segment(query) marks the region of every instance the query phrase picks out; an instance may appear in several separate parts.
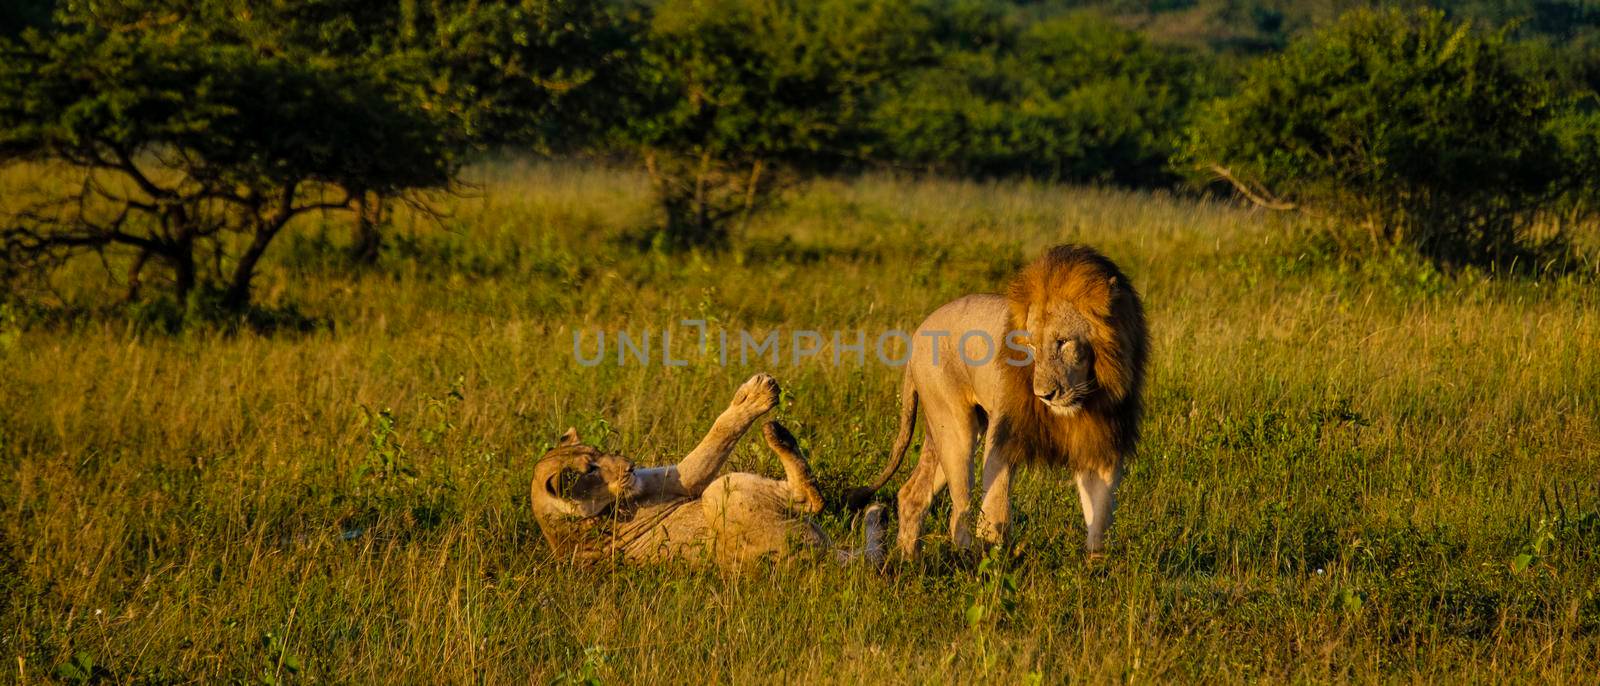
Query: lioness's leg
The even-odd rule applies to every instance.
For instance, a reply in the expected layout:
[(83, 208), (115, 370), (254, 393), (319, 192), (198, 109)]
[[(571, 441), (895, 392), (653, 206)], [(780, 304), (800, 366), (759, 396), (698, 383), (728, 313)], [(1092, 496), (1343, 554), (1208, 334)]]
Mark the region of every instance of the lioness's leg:
[(683, 495), (698, 496), (715, 477), (741, 437), (759, 417), (775, 407), (778, 400), (779, 388), (775, 380), (767, 374), (759, 373), (747, 380), (736, 392), (728, 408), (720, 415), (704, 438), (674, 469), (663, 475), (668, 483), (663, 487)]
[(776, 421), (769, 421), (764, 426), (764, 435), (770, 449), (777, 454), (784, 467), (786, 475), (786, 483), (793, 501), (801, 506), (804, 511), (814, 514), (820, 512), (824, 505), (808, 463), (801, 454), (795, 437)]
[(782, 560), (801, 550), (827, 550), (831, 544), (824, 533), (806, 518), (795, 516), (791, 506), (791, 491), (785, 482), (748, 473), (733, 472), (714, 480), (705, 490), (700, 502), (705, 524), (712, 541), (714, 558), (723, 563), (736, 563), (770, 555)]
[(1087, 529), (1086, 552), (1092, 557), (1101, 556), (1104, 546), (1104, 535), (1112, 522), (1116, 503), (1115, 498), (1115, 491), (1120, 479), (1120, 469), (1113, 467), (1102, 469), (1085, 470), (1075, 475)]
[(863, 514), (863, 555), (870, 564), (878, 566), (883, 564), (886, 551), (884, 537), (884, 526), (886, 515), (883, 505), (875, 504), (866, 509)]
[(841, 564), (851, 564), (863, 559), (870, 565), (881, 566), (886, 558), (885, 527), (887, 517), (885, 507), (880, 504), (872, 504), (862, 512), (863, 546), (858, 550), (854, 550), (839, 548), (834, 550), (835, 559)]

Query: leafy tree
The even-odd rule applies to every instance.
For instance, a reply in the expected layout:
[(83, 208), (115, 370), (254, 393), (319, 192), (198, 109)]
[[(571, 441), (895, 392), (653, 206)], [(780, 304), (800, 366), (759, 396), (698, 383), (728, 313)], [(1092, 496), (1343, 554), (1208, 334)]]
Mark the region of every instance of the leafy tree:
[[(262, 57), (332, 64), (361, 72), (400, 93), (442, 125), (442, 140), (456, 156), (500, 146), (563, 151), (586, 144), (612, 124), (610, 102), (617, 95), (592, 86), (616, 80), (611, 71), (620, 67), (629, 41), (609, 4), (580, 0), (434, 0), (425, 3), (364, 0), (310, 0), (288, 3), (265, 0), (126, 0), (116, 3), (71, 2), (64, 15), (111, 32), (133, 30), (156, 36), (180, 34), (188, 40), (247, 49)], [(389, 199), (380, 188), (351, 187), (356, 223), (350, 253), (359, 262), (373, 262), (378, 257)]]
[(1258, 202), (1279, 207), (1302, 206), (1365, 226), (1373, 244), (1407, 244), (1443, 263), (1498, 263), (1525, 256), (1530, 246), (1518, 241), (1538, 218), (1539, 210), (1570, 176), (1570, 164), (1552, 127), (1564, 104), (1548, 80), (1519, 61), (1504, 31), (1489, 32), (1446, 20), (1441, 12), (1360, 11), (1350, 12), (1333, 25), (1294, 42), (1284, 54), (1259, 62), (1235, 95), (1220, 100), (1198, 119), (1186, 145), (1185, 160), (1226, 178)]
[(226, 305), (239, 310), (249, 305), (251, 280), (271, 241), (297, 216), (312, 210), (350, 207), (358, 191), (390, 192), (447, 186), (456, 168), (439, 120), (359, 68), (265, 55), (245, 47), (206, 42), (180, 33), (156, 34), (80, 25), (47, 37), (28, 33), (20, 44), (7, 45), (0, 67), (0, 163), (44, 162), (67, 165), (76, 182), (40, 188), (0, 225), (5, 261), (13, 266), (52, 267), (84, 251), (130, 254), (129, 296), (136, 294), (144, 273), (154, 262), (170, 275), (173, 293), (181, 302), (200, 289), (218, 292)]
[(757, 210), (773, 198), (782, 169), (823, 164), (856, 155), (848, 139), (867, 111), (869, 94), (907, 53), (919, 17), (909, 2), (872, 2), (868, 0), (665, 0), (653, 6), (634, 71), (636, 93), (620, 138), (644, 160), (662, 209), (658, 238), (670, 246), (715, 245), (726, 240), (729, 221)]

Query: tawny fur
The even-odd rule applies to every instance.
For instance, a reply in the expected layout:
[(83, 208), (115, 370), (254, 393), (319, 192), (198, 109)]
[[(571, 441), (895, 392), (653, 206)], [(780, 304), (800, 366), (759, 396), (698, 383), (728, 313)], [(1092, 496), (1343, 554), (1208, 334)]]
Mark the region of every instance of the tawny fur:
[(1115, 467), (1132, 454), (1136, 447), (1142, 411), (1142, 393), (1148, 349), (1148, 335), (1141, 299), (1115, 264), (1091, 248), (1070, 245), (1054, 247), (1015, 276), (1007, 291), (1011, 330), (1024, 330), (1030, 312), (1066, 303), (1088, 320), (1097, 391), (1086, 400), (1083, 410), (1070, 417), (1053, 414), (1032, 395), (1030, 366), (1003, 365), (1006, 381), (1012, 387), (1003, 400), (1007, 414), (1019, 418), (1010, 429), (1017, 448), (1006, 453), (1012, 459), (1068, 467), (1076, 471)]
[(717, 475), (743, 434), (778, 402), (778, 385), (769, 375), (758, 374), (743, 385), (699, 445), (678, 464), (637, 469), (629, 459), (584, 445), (572, 429), (535, 466), (531, 495), (533, 512), (552, 550), (561, 557), (577, 560), (617, 559), (636, 562), (689, 561), (734, 566), (757, 559), (783, 560), (829, 553), (843, 562), (863, 557), (870, 562), (880, 561), (883, 554), (883, 513), (869, 511), (866, 521), (867, 547), (859, 551), (838, 550), (810, 516), (824, 507), (810, 469), (791, 434), (775, 421), (764, 426), (766, 442), (784, 464), (784, 480), (737, 472)]
[[(948, 486), (952, 499), (951, 536), (958, 548), (970, 546), (973, 523), (984, 542), (999, 542), (1009, 519), (1009, 490), (1014, 465), (1035, 463), (1073, 469), (1088, 526), (1087, 550), (1098, 554), (1115, 506), (1115, 490), (1125, 462), (1137, 445), (1148, 338), (1142, 305), (1130, 282), (1111, 261), (1087, 246), (1054, 247), (1026, 267), (1010, 282), (1006, 295), (968, 295), (936, 309), (918, 328), (904, 376), (900, 424), (888, 464), (873, 484), (852, 494), (851, 505), (861, 506), (894, 475), (911, 441), (920, 408), (927, 434), (917, 466), (899, 494), (901, 550), (915, 552), (923, 519), (934, 496)], [(972, 446), (981, 434), (985, 444), (982, 479), (983, 500), (977, 521), (968, 521), (973, 483)], [(1000, 345), (1011, 334), (1021, 334), (1025, 346)], [(984, 337), (997, 343), (986, 351)]]

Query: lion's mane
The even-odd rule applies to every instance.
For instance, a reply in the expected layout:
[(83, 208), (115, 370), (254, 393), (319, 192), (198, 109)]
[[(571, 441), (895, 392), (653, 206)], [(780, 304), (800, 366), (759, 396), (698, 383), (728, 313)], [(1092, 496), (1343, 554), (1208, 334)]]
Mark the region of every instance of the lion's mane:
[(1041, 307), (1055, 312), (1063, 302), (1074, 308), (1089, 322), (1096, 389), (1080, 411), (1070, 416), (1054, 414), (1034, 397), (1031, 384), (1032, 366), (1005, 365), (1005, 381), (1011, 387), (1004, 400), (1012, 404), (1003, 415), (1013, 418), (1009, 425), (994, 428), (1007, 433), (1014, 449), (1008, 451), (1012, 459), (1067, 466), (1075, 470), (1115, 467), (1136, 449), (1142, 412), (1142, 390), (1149, 345), (1145, 316), (1139, 295), (1114, 263), (1094, 249), (1085, 246), (1065, 245), (1053, 248), (1019, 272), (1007, 289), (1011, 330), (1025, 330), (1028, 311)]

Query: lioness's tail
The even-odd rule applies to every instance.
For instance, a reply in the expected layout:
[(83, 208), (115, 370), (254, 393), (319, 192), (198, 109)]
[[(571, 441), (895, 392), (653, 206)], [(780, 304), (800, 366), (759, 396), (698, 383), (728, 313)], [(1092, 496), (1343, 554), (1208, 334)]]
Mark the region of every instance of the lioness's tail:
[(918, 411), (918, 396), (908, 371), (903, 380), (898, 431), (890, 455), (890, 461), (870, 485), (856, 488), (847, 495), (847, 507), (851, 510), (859, 510), (870, 502), (872, 496), (886, 484), (898, 470), (913, 437)]

